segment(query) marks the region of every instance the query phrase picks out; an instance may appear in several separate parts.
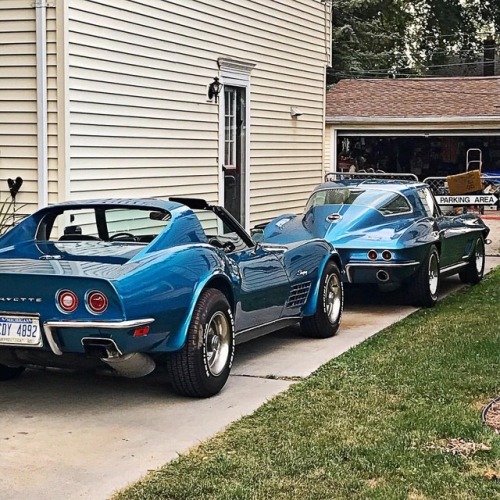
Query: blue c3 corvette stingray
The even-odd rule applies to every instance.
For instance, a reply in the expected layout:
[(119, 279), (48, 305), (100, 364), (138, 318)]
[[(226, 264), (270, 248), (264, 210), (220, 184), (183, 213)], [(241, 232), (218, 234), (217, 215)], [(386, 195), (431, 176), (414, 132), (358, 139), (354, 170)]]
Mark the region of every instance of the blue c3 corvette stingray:
[(285, 244), (309, 238), (324, 238), (333, 245), (340, 254), (344, 267), (343, 280), (348, 283), (377, 283), (381, 289), (393, 289), (406, 284), (415, 305), (430, 307), (437, 302), (440, 278), (458, 273), (463, 282), (475, 284), (482, 279), (485, 265), (485, 245), (489, 230), (480, 217), (470, 214), (448, 216), (442, 214), (428, 185), (424, 183), (350, 178), (321, 184), (313, 192), (302, 215), (282, 215), (265, 226), (262, 237), (263, 241), (270, 243)]
[(322, 239), (311, 238), (286, 244), (256, 243), (225, 209), (198, 199), (172, 198), (168, 201), (151, 199), (116, 199), (61, 203), (41, 209), (8, 231), (0, 240), (0, 381), (15, 378), (29, 365), (75, 368), (106, 366), (127, 377), (147, 376), (158, 364), (165, 366), (174, 390), (180, 394), (197, 397), (209, 397), (222, 389), (230, 373), (235, 344), (299, 322), (305, 336), (323, 338), (333, 336), (339, 327), (343, 305), (343, 289), (340, 270), (341, 261), (331, 244)]

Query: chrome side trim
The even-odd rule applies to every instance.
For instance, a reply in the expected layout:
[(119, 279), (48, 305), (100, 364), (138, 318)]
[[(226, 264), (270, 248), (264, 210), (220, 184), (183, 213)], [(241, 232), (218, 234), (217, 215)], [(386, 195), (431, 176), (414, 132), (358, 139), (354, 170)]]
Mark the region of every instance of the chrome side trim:
[(351, 277), (350, 270), (352, 267), (356, 268), (371, 267), (382, 268), (380, 269), (387, 268), (394, 268), (416, 266), (420, 264), (418, 261), (413, 261), (402, 263), (389, 263), (386, 261), (378, 261), (376, 262), (357, 263), (351, 264), (346, 264), (345, 268), (347, 276), (349, 282), (352, 283), (352, 279)]
[(153, 318), (144, 318), (144, 319), (121, 321), (117, 322), (95, 321), (48, 321), (43, 324), (44, 332), (52, 352), (57, 355), (61, 355), (63, 354), (55, 338), (53, 329), (58, 328), (91, 328), (114, 329), (125, 329), (137, 327), (155, 322)]
[(277, 323), (284, 322), (290, 320), (294, 320), (299, 321), (303, 318), (300, 316), (291, 316), (289, 317), (285, 317), (277, 319), (255, 327), (247, 328), (247, 329), (236, 332), (237, 335), (244, 334), (249, 332), (253, 330), (257, 330)]
[(440, 274), (449, 272), (450, 271), (456, 269), (458, 269), (467, 265), (469, 263), (466, 261), (464, 262), (463, 262), (445, 267), (441, 268), (440, 270)]

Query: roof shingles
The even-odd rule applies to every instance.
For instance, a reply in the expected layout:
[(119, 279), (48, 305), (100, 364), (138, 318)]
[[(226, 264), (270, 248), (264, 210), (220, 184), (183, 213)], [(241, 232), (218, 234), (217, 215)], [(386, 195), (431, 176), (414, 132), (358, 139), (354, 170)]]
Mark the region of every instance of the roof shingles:
[(457, 78), (449, 77), (448, 78), (364, 79), (342, 80), (328, 91), (326, 99), (326, 113), (327, 121), (342, 117), (358, 118), (362, 117), (381, 118), (385, 117), (398, 118), (453, 117), (500, 117), (500, 77), (469, 77)]

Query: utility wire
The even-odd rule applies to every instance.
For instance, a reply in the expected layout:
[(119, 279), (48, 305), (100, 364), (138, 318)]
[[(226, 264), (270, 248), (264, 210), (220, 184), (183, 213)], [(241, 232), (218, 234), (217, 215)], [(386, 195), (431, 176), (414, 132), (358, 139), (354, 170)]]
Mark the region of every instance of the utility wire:
[[(414, 67), (409, 66), (397, 67), (399, 66), (394, 66), (390, 68), (382, 68), (363, 70), (350, 70), (351, 73), (370, 74), (390, 74), (397, 73), (397, 71), (414, 69)], [(424, 68), (428, 70), (438, 68), (444, 68), (462, 66), (479, 66), (484, 64), (484, 61), (477, 61), (473, 62), (453, 63), (438, 65), (425, 65)]]
[[(404, 89), (416, 90), (420, 92), (430, 93), (449, 94), (471, 95), (476, 96), (486, 96), (491, 97), (493, 93), (489, 92), (471, 92), (452, 90), (439, 89), (433, 88), (433, 89), (420, 86), (410, 85), (412, 84), (406, 84)], [(390, 78), (386, 79), (379, 78), (377, 79), (365, 77), (366, 78), (359, 78), (364, 80), (368, 84), (378, 84), (378, 81), (382, 80), (386, 80), (391, 83), (397, 79)], [(404, 80), (413, 77), (409, 76), (408, 78), (398, 78), (397, 80)], [(422, 80), (426, 80), (423, 77)]]
[[(468, 33), (463, 33), (461, 32), (456, 34), (440, 35), (441, 34), (422, 36), (418, 36), (419, 40), (425, 39), (430, 40), (437, 40), (440, 38), (451, 38), (466, 35), (471, 35)], [(379, 34), (381, 35), (374, 34), (374, 38), (377, 37), (379, 38), (384, 37), (391, 39), (397, 38), (403, 40), (407, 40), (407, 37), (393, 34), (386, 35)], [(332, 44), (359, 44), (360, 42), (356, 40), (332, 40)], [(500, 38), (500, 34), (497, 34), (489, 32), (479, 32), (476, 34), (489, 34), (494, 36), (494, 38)]]

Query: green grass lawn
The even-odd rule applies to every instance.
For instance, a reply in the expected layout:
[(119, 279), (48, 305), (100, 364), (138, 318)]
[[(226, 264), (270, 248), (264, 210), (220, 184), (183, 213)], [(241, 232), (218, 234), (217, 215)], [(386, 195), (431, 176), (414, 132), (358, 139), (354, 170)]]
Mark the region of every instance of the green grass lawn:
[(325, 365), (303, 382), (298, 383), (248, 416), (233, 424), (226, 430), (117, 495), (117, 499), (171, 498), (176, 499), (330, 499), (334, 498), (381, 499), (500, 498), (500, 436), (481, 423), (481, 410), (490, 399), (500, 394), (500, 267), (478, 285), (449, 297), (433, 309), (420, 311)]

